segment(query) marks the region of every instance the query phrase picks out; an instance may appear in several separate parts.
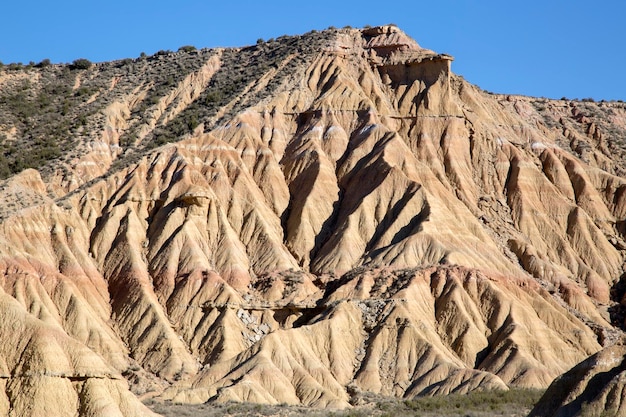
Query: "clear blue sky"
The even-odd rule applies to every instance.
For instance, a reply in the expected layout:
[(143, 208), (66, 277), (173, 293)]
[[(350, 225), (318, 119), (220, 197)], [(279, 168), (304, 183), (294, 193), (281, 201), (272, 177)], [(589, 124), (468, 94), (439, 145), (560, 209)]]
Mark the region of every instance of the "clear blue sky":
[(395, 23), (425, 47), (455, 56), (452, 70), (488, 91), (560, 98), (626, 99), (626, 0), (569, 1), (555, 0), (521, 0), (363, 1), (322, 0), (312, 1), (200, 1), (182, 0), (172, 1), (120, 0), (90, 1), (8, 0), (3, 3), (0, 19), (0, 59), (3, 63), (38, 61), (48, 57), (52, 62), (70, 62), (77, 58), (104, 61), (138, 56), (142, 52), (150, 54), (162, 49), (176, 50), (184, 44), (198, 47), (239, 46), (256, 43), (256, 39), (303, 33), (313, 29)]

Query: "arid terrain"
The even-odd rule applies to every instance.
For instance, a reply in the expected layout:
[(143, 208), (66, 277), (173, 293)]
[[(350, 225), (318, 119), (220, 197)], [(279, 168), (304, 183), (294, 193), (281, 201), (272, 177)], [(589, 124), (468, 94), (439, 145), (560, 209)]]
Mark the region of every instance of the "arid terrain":
[(362, 29), (335, 29), (273, 39), (243, 48), (196, 49), (190, 46), (133, 59), (94, 64), (78, 60), (72, 65), (4, 66), (0, 76), (0, 238), (0, 416), (140, 416), (171, 413), (194, 415), (207, 407), (236, 407), (250, 413), (280, 405), (340, 415), (366, 412), (360, 397), (388, 398), (390, 414), (412, 413), (421, 397), (469, 398), (489, 392), (547, 392), (530, 414), (535, 416), (626, 415), (624, 358), (626, 222), (626, 103), (536, 98), (485, 92), (452, 72), (453, 56), (424, 49), (394, 25)]

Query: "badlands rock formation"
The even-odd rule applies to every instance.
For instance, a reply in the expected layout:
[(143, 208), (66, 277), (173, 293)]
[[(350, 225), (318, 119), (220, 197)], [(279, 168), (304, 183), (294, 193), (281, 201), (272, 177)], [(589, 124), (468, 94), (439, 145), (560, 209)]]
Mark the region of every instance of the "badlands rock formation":
[[(498, 95), (484, 92), (450, 72), (452, 57), (426, 50), (393, 25), (362, 30), (344, 29), (283, 38), (249, 48), (175, 53), (128, 64), (102, 64), (75, 74), (74, 85), (90, 85), (94, 94), (76, 107), (75, 119), (88, 110), (69, 157), (12, 176), (1, 185), (0, 274), (2, 329), (0, 352), (0, 409), (7, 415), (149, 415), (138, 399), (152, 398), (187, 403), (234, 400), (341, 408), (350, 406), (351, 392), (366, 391), (398, 398), (516, 387), (547, 388), (556, 377), (620, 338), (626, 228), (626, 165), (622, 156), (626, 134), (626, 107), (620, 103), (595, 103)], [(24, 79), (38, 92), (55, 73), (35, 72), (0, 73), (3, 95)], [(1, 128), (8, 140), (19, 141), (21, 125), (9, 117)]]
[(613, 346), (605, 349), (585, 360), (557, 379), (549, 388), (542, 399), (531, 412), (530, 416), (583, 416), (592, 415), (621, 416), (626, 414), (625, 392), (626, 366), (624, 360), (626, 353), (624, 346)]

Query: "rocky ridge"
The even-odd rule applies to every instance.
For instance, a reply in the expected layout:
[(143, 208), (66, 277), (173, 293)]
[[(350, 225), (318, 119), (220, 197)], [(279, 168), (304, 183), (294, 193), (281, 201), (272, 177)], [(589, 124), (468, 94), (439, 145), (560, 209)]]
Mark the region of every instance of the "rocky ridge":
[[(91, 108), (71, 157), (11, 177), (0, 186), (3, 204), (0, 228), (0, 284), (5, 322), (17, 322), (2, 340), (20, 339), (2, 347), (0, 407), (8, 415), (58, 412), (61, 402), (69, 415), (149, 415), (136, 397), (188, 403), (229, 400), (349, 408), (352, 392), (408, 397), (516, 387), (544, 388), (574, 365), (621, 339), (625, 243), (626, 183), (622, 141), (626, 134), (626, 106), (620, 103), (591, 103), (488, 94), (450, 72), (452, 57), (426, 50), (393, 25), (363, 30), (344, 29), (275, 40), (249, 48), (197, 51), (186, 58), (188, 72), (161, 83), (161, 75), (135, 76), (137, 68), (163, 69), (187, 51), (120, 66), (122, 76), (103, 64), (76, 75), (74, 85), (104, 86), (67, 117), (80, 119), (82, 109)], [(23, 77), (33, 85), (50, 74), (1, 73), (0, 88), (5, 98)], [(9, 116), (1, 127), (10, 140), (19, 141), (22, 126)], [(236, 57), (248, 60), (249, 67), (238, 65)]]

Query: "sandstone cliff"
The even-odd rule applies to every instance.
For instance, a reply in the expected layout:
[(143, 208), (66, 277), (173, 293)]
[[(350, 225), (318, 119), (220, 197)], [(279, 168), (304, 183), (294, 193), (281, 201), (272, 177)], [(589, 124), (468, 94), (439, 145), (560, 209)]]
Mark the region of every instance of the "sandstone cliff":
[[(148, 414), (135, 396), (189, 403), (232, 400), (347, 408), (354, 390), (403, 397), (513, 387), (547, 388), (556, 377), (621, 337), (620, 290), (626, 252), (626, 167), (621, 156), (626, 129), (626, 105), (550, 100), (488, 94), (450, 72), (452, 57), (424, 49), (393, 25), (363, 30), (344, 29), (280, 39), (249, 48), (182, 52), (124, 64), (102, 64), (74, 76), (94, 93), (67, 116), (85, 121), (71, 133), (79, 140), (68, 157), (8, 178), (0, 187), (3, 203), (0, 227), (1, 314), (16, 323), (2, 340), (16, 340), (0, 347), (1, 409), (10, 415), (57, 412), (61, 402), (71, 415)], [(3, 94), (27, 78), (34, 98), (58, 78), (44, 72), (1, 73)], [(14, 146), (25, 131), (16, 114), (0, 127)]]

